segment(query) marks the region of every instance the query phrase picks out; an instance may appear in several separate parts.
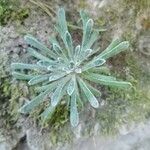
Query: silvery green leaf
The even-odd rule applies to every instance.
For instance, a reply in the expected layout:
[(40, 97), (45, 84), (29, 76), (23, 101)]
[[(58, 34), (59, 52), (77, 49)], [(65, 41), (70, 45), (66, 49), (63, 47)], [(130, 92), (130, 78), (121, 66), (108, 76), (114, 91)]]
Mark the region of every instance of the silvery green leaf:
[(60, 34), (60, 36), (64, 42), (65, 37), (64, 39), (64, 33), (62, 32), (64, 32), (59, 25), (60, 24), (58, 24), (54, 26), (56, 31)]
[(93, 78), (101, 79), (104, 80), (102, 79), (107, 80), (116, 80), (116, 78), (112, 76), (103, 75), (95, 73), (89, 72), (84, 74), (83, 73), (83, 77), (87, 78), (85, 77), (90, 78), (90, 77)]
[(53, 48), (57, 55), (60, 55), (61, 51), (61, 49), (58, 45), (53, 43)]
[(12, 63), (11, 66), (12, 69), (16, 70), (21, 69), (19, 70), (29, 69), (34, 70), (38, 69), (43, 70), (48, 69), (46, 67), (35, 64), (31, 64), (19, 63)]
[(80, 53), (80, 58), (79, 62), (82, 62), (88, 58), (92, 52), (92, 49), (87, 49), (84, 51), (82, 51), (81, 55)]
[(42, 82), (49, 79), (50, 74), (45, 74), (43, 75), (38, 75), (31, 79), (28, 83), (30, 85), (34, 85)]
[(92, 46), (98, 38), (99, 34), (99, 32), (95, 31), (94, 30), (90, 37), (89, 41), (86, 46), (85, 48), (87, 49), (92, 47)]
[(50, 57), (54, 58), (55, 56), (55, 54), (43, 44), (36, 39), (32, 36), (30, 35), (26, 35), (24, 38), (27, 43), (28, 44), (35, 48), (39, 49), (39, 51), (40, 49), (42, 53), (46, 55), (49, 54)]
[(101, 96), (101, 92), (89, 84), (90, 83), (85, 82), (90, 91), (95, 95), (99, 97)]
[(97, 108), (99, 107), (99, 104), (96, 98), (89, 89), (84, 81), (80, 78), (78, 78), (78, 82), (80, 86), (80, 87), (83, 91), (86, 97), (92, 106), (92, 107)]
[(75, 47), (74, 54), (74, 61), (77, 62), (80, 55), (80, 47), (81, 49), (80, 45), (78, 45)]
[(105, 66), (100, 66), (102, 67), (98, 67), (92, 68), (88, 71), (91, 72), (100, 74), (104, 74), (102, 73), (107, 74), (109, 75), (110, 73), (110, 69), (109, 68)]
[(78, 101), (79, 106), (83, 107), (83, 101), (81, 99), (81, 95), (79, 93), (79, 88), (77, 82), (75, 82), (75, 90), (77, 98), (77, 103)]
[[(89, 49), (93, 46), (96, 41), (97, 39), (98, 41), (99, 32), (97, 31), (93, 31), (89, 37), (87, 42), (84, 46), (84, 47), (81, 48), (84, 50)], [(97, 48), (94, 47), (91, 49), (95, 50)], [(99, 48), (99, 45), (98, 46)], [(94, 51), (93, 50), (93, 52), (94, 52)]]
[(85, 75), (84, 78), (88, 80), (92, 81), (96, 83), (101, 83), (99, 84), (105, 85), (117, 87), (122, 88), (130, 88), (132, 86), (130, 82), (120, 81), (115, 81), (117, 80), (113, 77), (109, 76), (96, 75), (92, 74), (93, 75)]
[(89, 69), (103, 65), (106, 61), (103, 59), (98, 59), (96, 58), (92, 60), (88, 63), (83, 66), (82, 71), (85, 71)]
[(82, 45), (82, 49), (83, 51), (85, 46), (86, 48), (86, 45), (89, 41), (92, 33), (93, 25), (93, 20), (91, 19), (89, 19), (86, 24), (85, 29), (83, 31), (83, 36)]
[(39, 86), (41, 87), (36, 87), (36, 91), (38, 92), (42, 92), (46, 90), (52, 88), (50, 89), (55, 89), (57, 84), (58, 84), (58, 81), (56, 81), (45, 85)]
[[(46, 68), (52, 64), (53, 63), (51, 63), (44, 61), (41, 60), (37, 62), (38, 66), (40, 66), (41, 68), (45, 68), (48, 69)], [(55, 62), (54, 63), (55, 65)]]
[(68, 51), (68, 54), (71, 59), (73, 56), (73, 49), (72, 38), (69, 32), (67, 31), (66, 30), (65, 37), (65, 44)]
[(85, 27), (87, 22), (90, 18), (89, 17), (85, 11), (81, 10), (80, 12), (81, 20), (82, 18), (83, 28)]
[(43, 102), (45, 97), (46, 97), (49, 92), (51, 92), (51, 89), (47, 89), (47, 90), (43, 92), (33, 99), (28, 103), (26, 104), (22, 107), (21, 107), (19, 111), (24, 114), (26, 114), (33, 110), (34, 109)]
[(65, 12), (63, 8), (60, 8), (58, 12), (58, 23), (61, 28), (61, 31), (62, 29), (64, 34), (67, 30), (68, 30), (67, 25), (66, 19)]
[(55, 44), (59, 46), (60, 48), (60, 46), (56, 38), (57, 37), (50, 37), (49, 40), (51, 44)]
[(58, 55), (62, 57), (63, 57), (64, 60), (67, 60), (66, 53), (67, 52), (63, 50), (59, 44), (55, 37), (49, 39), (53, 46), (53, 48)]
[(70, 121), (72, 126), (75, 127), (78, 125), (79, 121), (79, 116), (77, 108), (77, 99), (75, 91), (74, 91), (71, 96), (70, 112)]
[(86, 58), (91, 54), (92, 50), (93, 49), (86, 49), (83, 54), (83, 55), (81, 56)]
[(66, 82), (69, 80), (64, 80), (66, 81), (63, 81), (59, 84), (58, 84), (56, 89), (53, 93), (51, 97), (51, 104), (53, 107), (57, 106), (57, 105), (60, 101), (64, 94), (64, 91), (65, 87), (64, 89)]
[(53, 73), (50, 75), (49, 80), (51, 82), (59, 79), (65, 76), (66, 74), (66, 72), (60, 72), (59, 74)]
[(120, 43), (122, 42), (117, 38), (118, 39), (114, 39), (107, 48), (103, 51), (102, 51), (100, 55), (102, 55), (110, 51)]
[(22, 73), (16, 72), (12, 72), (13, 77), (17, 78), (15, 79), (25, 80), (29, 80), (33, 78), (35, 76), (33, 75), (27, 75)]
[(31, 55), (36, 58), (50, 63), (54, 63), (54, 61), (45, 56), (44, 56), (36, 51), (32, 48), (28, 48), (27, 50), (30, 54)]
[(108, 51), (107, 49), (106, 53), (101, 54), (96, 57), (106, 59), (111, 57), (125, 50), (129, 47), (129, 42), (127, 41), (123, 41), (125, 42), (122, 42), (116, 46), (112, 49)]
[(72, 95), (73, 91), (74, 93), (76, 81), (75, 75), (73, 76), (72, 77), (69, 82), (67, 87), (67, 91), (68, 95)]
[(52, 117), (52, 116), (55, 111), (56, 107), (50, 106), (43, 111), (45, 112), (42, 112), (41, 116), (44, 122)]

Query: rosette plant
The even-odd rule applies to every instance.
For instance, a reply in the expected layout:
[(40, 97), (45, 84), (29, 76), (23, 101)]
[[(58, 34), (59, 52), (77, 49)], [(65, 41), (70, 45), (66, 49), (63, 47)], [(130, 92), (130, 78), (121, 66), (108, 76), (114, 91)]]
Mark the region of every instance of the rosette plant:
[[(98, 38), (99, 34), (98, 30), (93, 29), (93, 22), (84, 11), (80, 11), (80, 14), (83, 26), (83, 34), (82, 41), (80, 45), (75, 45), (73, 41), (72, 37), (68, 30), (64, 9), (60, 8), (58, 12), (58, 20), (57, 24), (56, 29), (59, 34), (60, 38), (52, 37), (49, 40), (51, 44), (51, 48), (47, 47), (32, 36), (28, 35), (25, 36), (25, 40), (29, 46), (27, 50), (28, 53), (38, 61), (34, 64), (16, 63), (12, 63), (11, 67), (13, 71), (12, 74), (16, 79), (27, 80), (29, 85), (35, 85), (35, 87), (40, 94), (34, 98), (19, 109), (21, 113), (27, 114), (37, 107), (47, 98), (49, 99), (50, 105), (40, 114), (44, 121), (45, 121), (51, 117), (60, 103), (62, 99), (69, 105), (70, 115), (70, 122), (73, 127), (77, 126), (79, 121), (79, 116), (78, 109), (79, 105), (86, 102), (90, 103), (92, 107), (97, 108), (99, 107), (99, 103), (96, 96), (100, 96), (100, 91), (95, 88), (91, 85), (91, 81), (102, 85), (113, 86), (123, 88), (127, 88), (131, 86), (130, 82), (118, 81), (117, 82), (116, 78), (108, 75), (100, 74), (104, 68), (103, 64), (104, 65), (107, 59), (127, 49), (130, 44), (126, 41), (121, 42), (117, 39), (113, 40), (107, 48), (102, 52), (98, 55), (99, 49), (94, 44)], [(25, 70), (31, 70), (28, 72)]]

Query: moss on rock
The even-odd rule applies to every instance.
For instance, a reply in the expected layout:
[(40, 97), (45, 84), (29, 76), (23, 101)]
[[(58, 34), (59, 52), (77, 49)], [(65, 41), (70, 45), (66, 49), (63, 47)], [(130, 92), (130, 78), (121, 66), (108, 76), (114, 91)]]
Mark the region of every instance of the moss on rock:
[[(25, 18), (26, 19), (28, 17), (29, 13), (29, 9), (24, 7), (25, 8), (20, 7), (20, 1), (16, 0), (3, 0), (1, 1), (0, 2), (0, 25), (5, 25), (9, 23), (10, 22), (14, 21), (18, 22), (22, 24)], [(19, 9), (18, 7), (19, 5)]]

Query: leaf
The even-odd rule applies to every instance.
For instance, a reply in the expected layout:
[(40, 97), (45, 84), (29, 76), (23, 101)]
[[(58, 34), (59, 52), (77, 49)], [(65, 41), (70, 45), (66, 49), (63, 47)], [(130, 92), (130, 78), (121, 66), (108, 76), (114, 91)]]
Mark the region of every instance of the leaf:
[(60, 8), (58, 12), (58, 23), (61, 28), (61, 29), (63, 32), (62, 31), (63, 35), (66, 31), (68, 31), (66, 19), (65, 12), (66, 11), (62, 8)]
[(61, 49), (57, 44), (53, 43), (53, 48), (56, 54), (59, 55), (61, 54)]
[(47, 62), (42, 60), (41, 60), (37, 62), (37, 65), (41, 67), (41, 68), (45, 68), (48, 69), (46, 68), (52, 64), (52, 63)]
[(57, 55), (61, 56), (62, 57), (67, 60), (67, 58), (65, 52), (60, 46), (58, 42), (55, 37), (52, 37), (48, 39), (50, 40), (50, 41), (53, 46), (54, 51), (58, 54)]
[(91, 34), (92, 34), (93, 24), (93, 20), (91, 19), (89, 19), (86, 24), (85, 28), (83, 29), (83, 33), (82, 46), (82, 51), (84, 51), (87, 43), (89, 42)]
[[(77, 99), (77, 103), (78, 101), (79, 106), (83, 107), (83, 103), (80, 96), (79, 92), (79, 88), (77, 82), (75, 82), (75, 88)], [(84, 93), (83, 92), (83, 94), (84, 94)]]
[(11, 66), (12, 69), (16, 70), (20, 69), (21, 70), (27, 69), (34, 70), (38, 69), (43, 70), (48, 69), (46, 67), (38, 65), (39, 64), (32, 64), (18, 63), (12, 63)]
[(90, 61), (90, 62), (86, 64), (82, 67), (82, 71), (85, 71), (95, 67), (103, 65), (106, 61), (104, 59), (100, 59), (94, 58), (94, 59)]
[(36, 108), (34, 107), (36, 107), (41, 103), (43, 102), (45, 97), (46, 97), (49, 92), (51, 92), (51, 88), (49, 89), (48, 89), (44, 92), (43, 92), (39, 95), (33, 99), (28, 103), (26, 104), (22, 107), (21, 107), (19, 111), (24, 114), (26, 114), (30, 112), (34, 109)]
[(36, 91), (38, 92), (42, 92), (48, 89), (48, 88), (52, 88), (55, 89), (58, 83), (58, 81), (54, 81), (56, 82), (49, 83), (49, 84), (38, 87), (36, 87)]
[(50, 74), (45, 74), (43, 75), (39, 75), (32, 78), (28, 83), (30, 85), (34, 85), (42, 82), (49, 79)]
[(49, 80), (51, 82), (59, 79), (65, 76), (66, 74), (66, 72), (59, 72), (59, 74), (53, 73), (50, 75)]
[(67, 87), (67, 91), (68, 95), (72, 95), (73, 91), (74, 93), (76, 81), (75, 75), (73, 75), (69, 82), (68, 86)]
[(102, 73), (107, 74), (109, 75), (110, 73), (110, 69), (108, 67), (104, 66), (99, 66), (101, 67), (97, 67), (89, 69), (89, 72), (95, 73), (102, 74)]
[(66, 30), (65, 37), (65, 44), (68, 51), (68, 54), (71, 59), (73, 56), (73, 49), (72, 38), (69, 32), (67, 31)]
[(107, 50), (96, 57), (98, 58), (101, 58), (106, 59), (111, 57), (125, 50), (129, 47), (129, 42), (127, 41), (123, 41), (125, 42), (122, 42), (116, 46), (114, 48), (110, 49), (112, 47), (111, 45), (109, 49), (105, 49)]
[(48, 53), (51, 58), (55, 58), (56, 55), (49, 49), (43, 44), (36, 39), (32, 36), (30, 35), (26, 35), (24, 38), (27, 43), (28, 44), (33, 47), (38, 49), (42, 51), (40, 52), (43, 52), (43, 54), (47, 55)]
[(74, 53), (74, 57), (75, 65), (77, 63), (80, 56), (80, 52), (81, 48), (80, 45), (77, 45), (75, 48)]
[(109, 76), (95, 73), (88, 72), (88, 73), (83, 74), (84, 77), (87, 78), (85, 77), (91, 78), (89, 77), (94, 78), (101, 79), (104, 80), (102, 79), (107, 80), (116, 80), (116, 78), (112, 76)]
[(44, 56), (41, 54), (37, 52), (32, 48), (28, 48), (27, 50), (32, 56), (36, 58), (50, 63), (54, 63), (54, 61), (50, 59), (49, 58)]
[(102, 51), (100, 55), (102, 55), (110, 51), (120, 43), (120, 41), (117, 37), (117, 39), (114, 39), (107, 48), (103, 51)]
[(80, 86), (80, 87), (83, 91), (86, 97), (92, 106), (92, 107), (97, 108), (99, 107), (99, 104), (96, 98), (89, 89), (85, 83), (81, 78), (78, 78), (78, 82)]
[(55, 44), (60, 47), (60, 46), (56, 38), (57, 37), (50, 37), (49, 40), (51, 44)]
[(101, 96), (101, 92), (89, 84), (90, 83), (85, 82), (90, 91), (95, 95), (99, 97)]
[(87, 22), (90, 18), (89, 17), (85, 11), (81, 10), (80, 12), (81, 20), (82, 18), (83, 28), (85, 27)]
[[(54, 107), (59, 103), (64, 94), (64, 87), (66, 83), (68, 80), (66, 80), (62, 81), (62, 82), (58, 84), (56, 89), (52, 95), (51, 100), (51, 105)], [(67, 77), (67, 79), (68, 79), (68, 78)]]
[(79, 121), (79, 116), (77, 108), (77, 100), (75, 91), (74, 91), (71, 96), (71, 100), (70, 111), (70, 121), (72, 126), (75, 127), (78, 125)]
[(43, 122), (44, 122), (49, 119), (51, 119), (52, 116), (55, 111), (56, 107), (50, 106), (49, 107), (45, 109), (43, 113), (42, 112), (41, 116), (43, 120)]
[(22, 73), (16, 72), (12, 72), (12, 74), (16, 79), (25, 80), (29, 80), (33, 78), (35, 76), (33, 75), (27, 75)]
[(93, 33), (91, 33), (91, 35), (87, 44), (86, 43), (85, 49), (90, 49), (97, 39), (98, 39), (99, 33), (98, 31), (93, 31)]
[(92, 49), (87, 49), (83, 52), (82, 53), (81, 55), (80, 53), (80, 62), (82, 62), (88, 58), (92, 52)]
[(130, 88), (132, 86), (130, 82), (118, 81), (116, 81), (116, 79), (114, 77), (101, 75), (92, 74), (90, 75), (85, 75), (84, 78), (88, 80), (92, 81), (96, 83), (101, 83), (99, 84), (105, 85), (117, 87), (122, 88)]

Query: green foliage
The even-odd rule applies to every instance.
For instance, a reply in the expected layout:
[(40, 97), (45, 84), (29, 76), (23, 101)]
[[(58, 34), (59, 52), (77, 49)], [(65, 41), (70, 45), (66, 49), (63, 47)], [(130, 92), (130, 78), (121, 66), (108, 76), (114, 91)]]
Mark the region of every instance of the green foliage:
[(26, 19), (28, 17), (29, 13), (29, 9), (25, 8), (20, 8), (20, 2), (17, 0), (1, 0), (0, 3), (0, 25), (5, 25), (9, 23), (10, 22), (14, 21), (14, 20), (20, 23), (23, 23), (24, 19)]
[[(98, 51), (98, 47), (94, 48), (94, 44), (98, 38), (98, 31), (93, 29), (94, 24), (92, 18), (91, 20), (83, 10), (80, 13), (83, 25), (83, 36), (82, 40), (81, 45), (74, 46), (74, 43), (71, 35), (68, 30), (64, 9), (59, 9), (58, 14), (58, 22), (55, 28), (60, 35), (60, 39), (55, 37), (50, 38), (50, 42), (52, 46), (51, 49), (47, 47), (32, 36), (28, 35), (25, 36), (25, 40), (30, 47), (27, 50), (30, 55), (38, 60), (36, 64), (13, 63), (11, 66), (13, 70), (12, 74), (16, 79), (27, 80), (29, 85), (36, 85), (35, 89), (36, 88), (39, 93), (39, 95), (19, 109), (21, 113), (28, 114), (42, 103), (43, 103), (46, 97), (50, 102), (50, 104), (44, 111), (41, 115), (44, 121), (50, 118), (55, 111), (57, 106), (59, 105), (64, 95), (68, 95), (65, 101), (69, 105), (70, 109), (70, 122), (73, 127), (77, 126), (79, 121), (79, 116), (78, 109), (80, 104), (89, 101), (92, 107), (97, 108), (99, 107), (99, 103), (96, 97), (100, 92), (89, 84), (89, 81), (91, 81), (105, 85), (122, 88), (128, 88), (132, 85), (128, 82), (121, 81), (117, 81), (115, 77), (97, 73), (94, 71), (101, 72), (106, 71), (103, 66), (107, 59), (127, 49), (129, 45), (128, 41), (121, 42), (117, 39), (113, 40), (112, 42), (103, 52), (96, 56), (93, 55)], [(33, 74), (25, 74), (22, 72), (27, 70), (33, 71)]]

